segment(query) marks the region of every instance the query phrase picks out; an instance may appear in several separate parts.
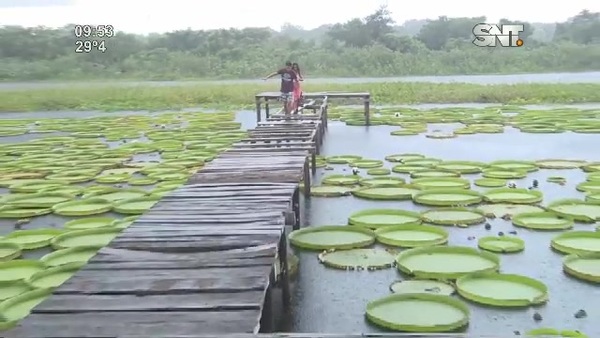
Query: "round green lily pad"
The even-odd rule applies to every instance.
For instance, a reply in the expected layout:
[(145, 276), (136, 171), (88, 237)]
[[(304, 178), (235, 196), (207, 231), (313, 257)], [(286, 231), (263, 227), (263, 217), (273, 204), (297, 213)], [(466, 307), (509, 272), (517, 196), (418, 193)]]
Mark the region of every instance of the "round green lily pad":
[(535, 171), (539, 169), (535, 162), (525, 161), (520, 161), (505, 160), (501, 161), (495, 161), (488, 164), (492, 168), (496, 168), (506, 170), (513, 170), (529, 172)]
[(560, 234), (551, 240), (551, 247), (560, 252), (567, 254), (581, 254), (600, 253), (600, 232), (590, 231), (571, 231)]
[(464, 189), (428, 189), (414, 195), (413, 200), (416, 203), (431, 206), (449, 206), (470, 205), (479, 203), (482, 201), (482, 197), (478, 192)]
[(75, 247), (94, 247), (101, 248), (109, 244), (121, 231), (121, 229), (111, 228), (97, 228), (95, 229), (77, 230), (64, 233), (54, 238), (51, 243), (52, 247), (56, 249), (63, 249)]
[(370, 178), (362, 179), (358, 182), (361, 186), (372, 187), (387, 187), (402, 186), (406, 184), (405, 179), (398, 177), (379, 177), (377, 178)]
[(105, 213), (110, 211), (112, 209), (112, 205), (109, 201), (99, 198), (90, 197), (90, 198), (84, 199), (68, 202), (61, 203), (53, 206), (52, 209), (54, 213), (59, 215), (66, 216), (85, 216)]
[(27, 250), (31, 250), (45, 247), (50, 245), (51, 240), (55, 237), (63, 233), (64, 232), (58, 229), (46, 228), (45, 229), (41, 229), (21, 230), (13, 231), (3, 238), (3, 241), (19, 245), (22, 249)]
[(357, 175), (345, 175), (333, 174), (335, 175), (331, 175), (325, 176), (322, 180), (322, 184), (327, 185), (357, 185), (361, 177)]
[(376, 230), (377, 241), (384, 244), (392, 246), (409, 248), (426, 246), (439, 245), (447, 243), (449, 234), (444, 229), (433, 226), (422, 225), (418, 224), (404, 224), (402, 225), (388, 226)]
[(600, 220), (600, 205), (588, 202), (578, 200), (566, 199), (553, 202), (547, 206), (548, 210), (561, 216), (575, 220), (575, 221), (593, 223)]
[(131, 175), (129, 174), (116, 174), (106, 175), (102, 174), (95, 177), (95, 181), (99, 183), (111, 184), (120, 183), (124, 183), (128, 181), (131, 177)]
[(521, 239), (517, 237), (511, 236), (487, 236), (479, 239), (478, 243), (478, 247), (481, 249), (497, 253), (513, 253), (523, 251), (525, 247), (525, 242)]
[(22, 250), (20, 245), (16, 243), (8, 241), (4, 241), (0, 242), (0, 262), (5, 261), (9, 261), (21, 256)]
[(405, 159), (403, 162), (404, 164), (409, 165), (417, 166), (432, 167), (443, 161), (441, 159), (433, 158), (421, 158), (419, 159)]
[(45, 265), (41, 261), (31, 260), (18, 259), (13, 261), (0, 262), (0, 283), (9, 282), (14, 282), (28, 279), (32, 275), (37, 272), (41, 271), (45, 269)]
[(485, 305), (501, 307), (525, 307), (545, 303), (548, 299), (548, 289), (544, 283), (526, 276), (512, 274), (488, 273), (478, 273), (464, 276), (456, 280), (456, 287), (459, 295), (471, 301)]
[(79, 270), (82, 267), (87, 263), (83, 262), (73, 262), (49, 268), (43, 271), (38, 272), (29, 277), (28, 281), (26, 282), (34, 288), (54, 288), (60, 286)]
[(564, 230), (572, 228), (575, 224), (572, 220), (559, 217), (559, 216), (551, 212), (535, 212), (533, 213), (521, 213), (512, 217), (512, 223), (516, 226), (536, 230)]
[(431, 178), (426, 178), (412, 179), (411, 184), (415, 185), (423, 189), (466, 189), (470, 188), (470, 181), (466, 179), (459, 178), (453, 177), (429, 177)]
[(395, 281), (390, 285), (390, 289), (393, 293), (400, 294), (406, 294), (425, 293), (443, 295), (449, 296), (455, 293), (455, 289), (453, 285), (449, 283), (441, 281), (434, 280), (420, 279), (413, 279), (411, 280)]
[(135, 216), (124, 217), (126, 218), (116, 220), (113, 222), (112, 227), (120, 229), (125, 229), (135, 222), (135, 220), (140, 216), (138, 215), (133, 215)]
[(159, 180), (157, 178), (147, 177), (132, 177), (127, 182), (129, 185), (134, 186), (143, 186), (152, 185), (156, 184)]
[(148, 177), (160, 181), (176, 181), (180, 180), (187, 179), (189, 175), (185, 173), (175, 172), (158, 172), (156, 173), (152, 173), (148, 174)]
[(554, 183), (564, 184), (567, 181), (566, 178), (558, 176), (551, 176), (547, 178), (547, 182)]
[(513, 216), (525, 213), (533, 213), (546, 211), (542, 207), (530, 205), (518, 204), (508, 204), (500, 203), (498, 204), (487, 204), (481, 205), (476, 209), (483, 212), (486, 217), (494, 218), (497, 217), (502, 217), (506, 215)]
[(358, 160), (362, 158), (361, 156), (351, 155), (336, 155), (338, 156), (333, 156), (329, 157), (326, 159), (327, 163), (334, 164), (347, 164), (350, 162)]
[(417, 170), (419, 171), (414, 171), (410, 172), (411, 179), (412, 178), (458, 178), (460, 175), (460, 173), (448, 171), (436, 170)]
[(361, 248), (375, 243), (375, 233), (368, 229), (360, 227), (338, 226), (321, 226), (317, 227), (311, 227), (293, 231), (288, 236), (291, 245), (304, 249), (313, 250), (346, 249)]
[(407, 224), (419, 222), (420, 216), (418, 213), (414, 212), (397, 209), (368, 209), (354, 213), (349, 217), (348, 222), (351, 225), (360, 226), (375, 229), (395, 225)]
[(408, 174), (412, 172), (419, 171), (429, 170), (430, 168), (423, 166), (416, 165), (400, 164), (401, 165), (396, 165), (392, 168), (392, 172), (406, 174)]
[(571, 255), (564, 258), (563, 263), (563, 268), (564, 272), (578, 279), (594, 283), (600, 283), (600, 253), (592, 253), (594, 254)]
[(9, 205), (5, 205), (7, 206), (0, 207), (0, 219), (23, 219), (40, 216), (48, 214), (52, 212), (52, 208), (30, 208), (20, 207)]
[(121, 200), (114, 203), (113, 211), (122, 214), (130, 214), (137, 215), (142, 214), (153, 207), (160, 199), (160, 197), (150, 196), (146, 196), (148, 197), (143, 197), (124, 200)]
[(455, 279), (467, 274), (478, 272), (497, 271), (500, 263), (499, 257), (495, 254), (467, 247), (457, 246), (432, 246), (430, 247), (425, 247), (409, 249), (402, 252), (397, 256), (396, 261), (398, 269), (402, 272), (419, 278), (430, 279)]
[(4, 300), (12, 298), (21, 294), (33, 290), (28, 284), (23, 281), (17, 281), (15, 282), (6, 282), (0, 283), (0, 301), (4, 301)]
[(461, 174), (473, 174), (480, 173), (483, 168), (487, 167), (486, 163), (467, 161), (446, 161), (436, 164), (435, 166), (436, 169), (457, 172)]
[(524, 189), (514, 188), (499, 188), (497, 189), (492, 189), (484, 193), (483, 197), (486, 202), (493, 203), (501, 203), (524, 204), (534, 204), (543, 201), (543, 196), (540, 191)]
[(64, 181), (50, 180), (29, 180), (31, 181), (20, 183), (14, 184), (9, 186), (9, 190), (13, 192), (22, 193), (35, 193), (45, 189), (57, 188), (68, 185), (69, 183)]
[(593, 163), (589, 163), (582, 166), (581, 169), (585, 172), (595, 172), (600, 171), (600, 164), (599, 162), (595, 162)]
[(483, 187), (494, 188), (505, 187), (507, 184), (507, 179), (485, 178), (474, 179), (474, 184), (477, 186)]
[(372, 270), (376, 270), (390, 268), (395, 264), (395, 255), (386, 250), (380, 249), (351, 249), (349, 250), (338, 250), (326, 251), (319, 254), (318, 258), (321, 263), (329, 267), (340, 269), (359, 270), (363, 269)]
[(61, 249), (47, 254), (39, 260), (48, 266), (57, 266), (65, 264), (78, 262), (83, 263), (89, 261), (92, 257), (96, 255), (99, 249), (98, 247), (93, 247), (78, 246), (65, 249)]
[(600, 193), (600, 181), (586, 181), (577, 185), (576, 188), (579, 191), (589, 193)]
[(64, 224), (64, 228), (71, 230), (79, 230), (104, 227), (109, 227), (113, 226), (113, 222), (115, 221), (115, 218), (107, 217), (89, 217), (87, 218), (82, 218), (73, 220), (68, 222)]
[(477, 210), (473, 210), (465, 208), (458, 208), (443, 208), (425, 211), (421, 215), (422, 219), (427, 223), (442, 225), (449, 225), (464, 226), (478, 224), (485, 222), (485, 217), (483, 213)]
[(585, 161), (575, 160), (548, 159), (542, 159), (544, 160), (539, 160), (534, 163), (541, 169), (572, 169), (579, 168), (587, 163)]
[(378, 168), (382, 166), (383, 166), (383, 161), (379, 160), (378, 160), (358, 159), (360, 160), (354, 160), (349, 163), (349, 165), (359, 168)]
[(59, 203), (66, 202), (74, 198), (74, 196), (72, 195), (61, 193), (52, 193), (48, 192), (46, 193), (35, 193), (20, 195), (11, 198), (10, 194), (6, 199), (2, 201), (8, 204), (16, 207), (29, 208), (50, 208), (54, 205)]
[(529, 337), (530, 336), (541, 336), (548, 337), (555, 336), (559, 337), (582, 338), (589, 338), (588, 336), (578, 331), (564, 330), (559, 330), (552, 328), (535, 328), (537, 329), (530, 330), (525, 333), (525, 336)]
[(586, 194), (585, 201), (594, 204), (600, 204), (600, 193), (592, 193), (587, 195)]
[(378, 200), (410, 200), (419, 190), (419, 188), (412, 185), (405, 185), (401, 186), (387, 187), (370, 187), (357, 189), (351, 192), (354, 196), (365, 199)]
[(374, 168), (367, 170), (367, 172), (368, 175), (376, 176), (387, 175), (391, 174), (391, 170), (386, 168)]
[(323, 185), (321, 186), (315, 186), (311, 187), (311, 196), (320, 197), (332, 197), (349, 196), (354, 189), (353, 187), (344, 186), (330, 185)]
[(148, 191), (141, 189), (127, 189), (111, 188), (103, 191), (93, 192), (88, 194), (84, 194), (83, 198), (91, 197), (103, 199), (110, 202), (114, 202), (127, 199), (144, 197), (148, 195)]
[(13, 325), (28, 316), (32, 309), (34, 308), (52, 294), (53, 288), (46, 288), (42, 289), (37, 289), (23, 293), (0, 303), (0, 317), (4, 319), (3, 326), (6, 325), (5, 328), (10, 326), (11, 322)]
[(368, 303), (367, 306), (366, 316), (369, 321), (378, 326), (395, 331), (414, 332), (446, 332), (453, 331), (467, 325), (469, 320), (469, 310), (466, 304), (456, 299), (449, 296), (424, 293), (419, 294), (394, 294)]
[(420, 154), (407, 153), (405, 154), (395, 154), (386, 156), (385, 159), (386, 160), (390, 162), (402, 162), (408, 160), (422, 159), (426, 157), (425, 156)]
[(482, 175), (484, 178), (503, 179), (519, 179), (524, 178), (528, 175), (526, 171), (511, 170), (496, 168), (490, 168), (484, 169)]

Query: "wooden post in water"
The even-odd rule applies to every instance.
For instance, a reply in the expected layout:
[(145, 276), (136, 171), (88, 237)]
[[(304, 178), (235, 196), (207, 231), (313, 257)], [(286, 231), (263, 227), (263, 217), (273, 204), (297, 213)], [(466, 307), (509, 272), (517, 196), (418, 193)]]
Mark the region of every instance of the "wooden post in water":
[(292, 206), (295, 216), (295, 221), (293, 225), (293, 230), (298, 230), (300, 227), (300, 197), (300, 190), (297, 186), (293, 194), (292, 201)]
[(285, 226), (283, 231), (279, 245), (278, 252), (281, 270), (280, 273), (282, 293), (282, 300), (284, 312), (290, 309), (290, 300), (291, 296), (290, 291), (289, 266), (288, 265), (287, 242), (287, 238), (285, 232)]
[(256, 111), (257, 125), (260, 121), (261, 123), (261, 99), (260, 97), (256, 97), (255, 101), (256, 103)]
[(275, 277), (274, 266), (269, 277), (269, 284), (267, 287), (265, 294), (262, 312), (260, 323), (260, 333), (272, 333), (274, 330), (274, 320), (272, 298), (272, 289), (275, 282)]
[(370, 95), (368, 95), (363, 98), (364, 107), (364, 111), (365, 121), (367, 126), (370, 126)]
[(268, 119), (270, 117), (269, 100), (268, 98), (265, 98), (265, 115), (266, 117), (264, 118)]

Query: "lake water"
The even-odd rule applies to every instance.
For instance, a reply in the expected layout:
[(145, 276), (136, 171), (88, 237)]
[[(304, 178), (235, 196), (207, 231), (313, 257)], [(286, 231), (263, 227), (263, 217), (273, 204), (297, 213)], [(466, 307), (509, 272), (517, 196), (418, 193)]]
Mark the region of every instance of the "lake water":
[[(441, 76), (420, 76), (377, 78), (312, 78), (307, 74), (306, 83), (336, 83), (340, 84), (361, 83), (404, 82), (454, 83), (491, 84), (543, 83), (559, 83), (563, 84), (574, 83), (600, 83), (600, 71), (591, 71), (593, 72), (565, 73), (523, 74), (495, 75), (463, 75)], [(247, 79), (241, 80), (197, 81), (119, 81), (63, 82), (6, 82), (0, 83), (0, 90), (22, 90), (42, 88), (78, 87), (85, 86), (89, 87), (96, 86), (118, 85), (123, 86), (188, 86), (202, 84), (258, 84), (264, 82), (260, 79)]]

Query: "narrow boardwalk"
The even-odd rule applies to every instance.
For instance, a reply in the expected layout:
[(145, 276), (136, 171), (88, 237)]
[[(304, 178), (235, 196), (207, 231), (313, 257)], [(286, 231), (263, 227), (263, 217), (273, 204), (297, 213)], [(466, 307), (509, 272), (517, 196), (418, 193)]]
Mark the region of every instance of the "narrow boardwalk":
[(191, 335), (202, 333), (254, 333), (272, 330), (271, 293), (275, 278), (274, 266), (279, 257), (284, 305), (289, 303), (289, 283), (287, 272), (285, 225), (299, 226), (299, 181), (303, 179), (308, 193), (310, 188), (310, 159), (314, 160), (323, 138), (327, 106), (326, 97), (314, 114), (285, 119), (279, 114), (273, 115), (249, 132), (249, 136), (209, 163), (190, 179), (187, 184), (164, 198), (115, 239), (74, 276), (59, 288), (14, 329), (3, 334), (7, 338), (140, 337), (165, 337)]

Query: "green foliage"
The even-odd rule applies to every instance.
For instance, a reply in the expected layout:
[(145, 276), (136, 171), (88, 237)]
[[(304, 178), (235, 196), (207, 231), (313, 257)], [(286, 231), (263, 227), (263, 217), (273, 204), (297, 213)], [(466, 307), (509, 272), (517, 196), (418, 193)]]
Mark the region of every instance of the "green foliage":
[[(133, 79), (166, 80), (201, 78), (259, 78), (271, 72), (288, 59), (300, 62), (305, 73), (317, 77), (435, 75), (535, 72), (583, 71), (600, 69), (600, 43), (597, 33), (600, 29), (600, 14), (584, 11), (566, 22), (556, 25), (556, 32), (553, 37), (553, 26), (526, 23), (525, 46), (521, 48), (478, 48), (472, 44), (472, 26), (485, 21), (485, 17), (467, 18), (441, 18), (425, 21), (410, 21), (401, 26), (395, 26), (386, 7), (382, 7), (374, 13), (362, 19), (358, 18), (342, 23), (309, 31), (289, 25), (285, 26), (281, 33), (262, 28), (256, 28), (198, 31), (187, 30), (141, 36), (120, 32), (114, 37), (106, 39), (107, 52), (75, 53), (75, 39), (72, 25), (61, 29), (29, 28), (10, 26), (0, 28), (0, 81), (62, 79)], [(504, 19), (499, 23), (511, 23)]]
[[(119, 86), (78, 86), (56, 89), (44, 89), (5, 91), (0, 91), (0, 111), (86, 110), (102, 110), (106, 111), (127, 110), (142, 110), (177, 109), (187, 107), (252, 108), (254, 96), (260, 92), (276, 90), (276, 85), (270, 84), (219, 84), (171, 87)], [(374, 104), (456, 103), (473, 102), (486, 103), (512, 103), (516, 104), (535, 103), (563, 103), (600, 102), (600, 84), (526, 84), (504, 85), (446, 84), (420, 83), (395, 83), (347, 84), (307, 84), (304, 89), (308, 92), (333, 91), (347, 91), (351, 92), (370, 91)]]

